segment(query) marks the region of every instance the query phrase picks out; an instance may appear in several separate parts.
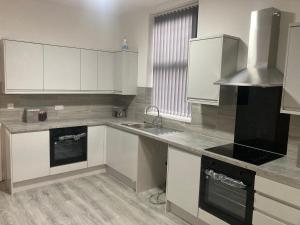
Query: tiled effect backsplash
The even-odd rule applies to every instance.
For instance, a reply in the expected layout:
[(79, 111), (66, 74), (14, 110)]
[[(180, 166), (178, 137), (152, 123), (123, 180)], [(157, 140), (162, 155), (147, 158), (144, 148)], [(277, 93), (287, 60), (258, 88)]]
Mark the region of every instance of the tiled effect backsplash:
[[(219, 107), (206, 105), (194, 104), (192, 106), (192, 118), (191, 123), (187, 123), (183, 122), (166, 119), (163, 119), (163, 124), (171, 128), (175, 128), (175, 129), (192, 131), (201, 133), (205, 135), (208, 135), (233, 141), (234, 137), (235, 123), (235, 113), (236, 109), (234, 105), (225, 103), (226, 104), (222, 104), (222, 99)], [(118, 102), (124, 105), (128, 105), (129, 109), (129, 118), (137, 119), (142, 121), (149, 119), (144, 116), (144, 112), (145, 106), (151, 104), (152, 89), (139, 87), (138, 89), (138, 93), (136, 97), (124, 97), (119, 99)], [(298, 147), (300, 143), (300, 116), (291, 116), (290, 128), (289, 135), (289, 139), (288, 156), (296, 160), (297, 156)]]
[[(192, 119), (191, 123), (182, 122), (163, 118), (163, 124), (168, 127), (177, 129), (182, 130), (188, 130), (202, 133), (208, 135), (216, 136), (220, 137), (224, 139), (233, 140), (234, 129), (235, 121), (235, 106), (225, 106), (219, 107), (194, 104), (192, 106)], [(141, 121), (151, 119), (150, 115), (148, 119), (144, 114), (145, 107), (151, 104), (152, 89), (139, 87), (137, 96), (133, 97), (126, 97), (124, 96), (118, 100), (119, 104), (128, 105), (128, 114), (129, 118), (136, 119)]]
[[(105, 95), (0, 95), (0, 120), (22, 120), (24, 107), (46, 107), (49, 120), (70, 119), (93, 118), (110, 117), (112, 105), (121, 105), (128, 106), (128, 118), (141, 121), (152, 119), (151, 116), (145, 119), (144, 111), (145, 107), (151, 103), (152, 89), (148, 88), (139, 87), (137, 96)], [(192, 104), (192, 119), (191, 123), (187, 123), (168, 119), (163, 119), (163, 124), (168, 127), (183, 130), (192, 131), (233, 141), (234, 137), (235, 119), (235, 106), (224, 104), (218, 107), (205, 105)], [(297, 152), (300, 141), (300, 116), (291, 116), (289, 139), (289, 148), (288, 155), (292, 158), (296, 159)], [(64, 105), (64, 110), (58, 111), (53, 110), (55, 105)], [(9, 110), (6, 109), (8, 103), (14, 103), (15, 109)]]
[[(48, 113), (48, 119), (51, 120), (67, 119), (88, 118), (95, 118), (106, 117), (111, 116), (111, 110), (116, 98), (114, 95), (0, 95), (0, 120), (22, 120), (23, 111), (25, 107), (42, 107), (46, 109)], [(54, 108), (55, 105), (64, 105), (64, 110), (56, 111)], [(13, 103), (15, 108), (11, 110), (7, 109), (7, 103)]]

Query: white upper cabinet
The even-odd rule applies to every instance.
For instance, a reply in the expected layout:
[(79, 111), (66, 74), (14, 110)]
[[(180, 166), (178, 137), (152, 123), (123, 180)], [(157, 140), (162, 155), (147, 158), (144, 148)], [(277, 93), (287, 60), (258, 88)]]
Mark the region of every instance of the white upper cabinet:
[(81, 49), (81, 90), (84, 91), (96, 91), (98, 88), (98, 84), (97, 86), (98, 80), (98, 51)]
[(107, 52), (99, 51), (98, 54), (98, 90), (108, 92), (112, 92), (115, 90), (114, 83), (115, 70), (116, 64), (116, 56), (115, 58), (116, 53), (112, 52)]
[(116, 62), (115, 79), (114, 83), (115, 87), (115, 91), (119, 94), (126, 95), (136, 95), (137, 90), (137, 86), (138, 64), (138, 54), (135, 52), (126, 51), (116, 52)]
[(282, 107), (282, 112), (292, 114), (296, 114), (300, 115), (300, 88), (299, 90), (300, 82), (300, 65), (299, 61), (300, 55), (300, 47), (299, 43), (300, 37), (300, 24), (295, 25), (291, 25), (289, 29), (289, 33), (287, 53), (285, 73), (283, 88)]
[(62, 91), (80, 91), (80, 49), (63, 47), (44, 45), (44, 84), (45, 90)]
[(221, 35), (223, 36), (209, 37), (205, 38), (191, 39), (189, 43), (189, 52), (188, 75), (188, 88), (187, 95), (188, 101), (211, 105), (219, 105), (220, 93), (220, 86), (213, 84), (222, 77), (224, 77), (236, 71), (239, 39), (231, 36)]
[(19, 41), (3, 40), (0, 45), (0, 70), (3, 92), (7, 94), (54, 93), (59, 93), (66, 94), (70, 93), (83, 94), (87, 93), (136, 95), (138, 67), (138, 53), (130, 51), (102, 51), (50, 45), (44, 44), (37, 44)]
[(28, 91), (39, 91), (43, 90), (43, 46), (39, 44), (35, 44), (22, 42), (3, 40), (4, 56), (4, 63), (5, 89), (5, 93), (15, 90)]

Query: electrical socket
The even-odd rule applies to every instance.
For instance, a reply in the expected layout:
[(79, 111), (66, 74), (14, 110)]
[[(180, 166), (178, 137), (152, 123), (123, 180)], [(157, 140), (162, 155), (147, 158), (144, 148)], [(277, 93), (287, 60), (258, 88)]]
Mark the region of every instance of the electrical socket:
[(11, 110), (14, 109), (14, 103), (8, 103), (7, 105), (7, 109)]
[(55, 105), (55, 110), (57, 111), (64, 110), (64, 105)]

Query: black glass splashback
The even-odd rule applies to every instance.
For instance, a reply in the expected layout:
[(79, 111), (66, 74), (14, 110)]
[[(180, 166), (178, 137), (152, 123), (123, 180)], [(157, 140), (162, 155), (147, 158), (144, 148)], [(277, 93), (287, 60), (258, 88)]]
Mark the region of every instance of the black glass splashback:
[(282, 154), (286, 154), (287, 150), (287, 146), (289, 127), (290, 116), (286, 114), (281, 114), (280, 110), (282, 87), (263, 88), (259, 87), (238, 87), (238, 92), (236, 116), (235, 137), (235, 143), (253, 147), (277, 153)]

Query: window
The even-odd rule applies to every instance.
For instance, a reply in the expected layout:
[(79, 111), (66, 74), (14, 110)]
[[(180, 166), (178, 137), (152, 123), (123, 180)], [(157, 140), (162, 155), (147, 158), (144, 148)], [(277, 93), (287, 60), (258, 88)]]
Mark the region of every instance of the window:
[(191, 115), (191, 104), (186, 101), (187, 86), (188, 52), (188, 45), (189, 39), (197, 37), (198, 6), (191, 7), (179, 10), (162, 15), (156, 16), (154, 19), (153, 34), (153, 90), (152, 103), (157, 106), (158, 106), (161, 112), (172, 117), (178, 117), (189, 118)]

